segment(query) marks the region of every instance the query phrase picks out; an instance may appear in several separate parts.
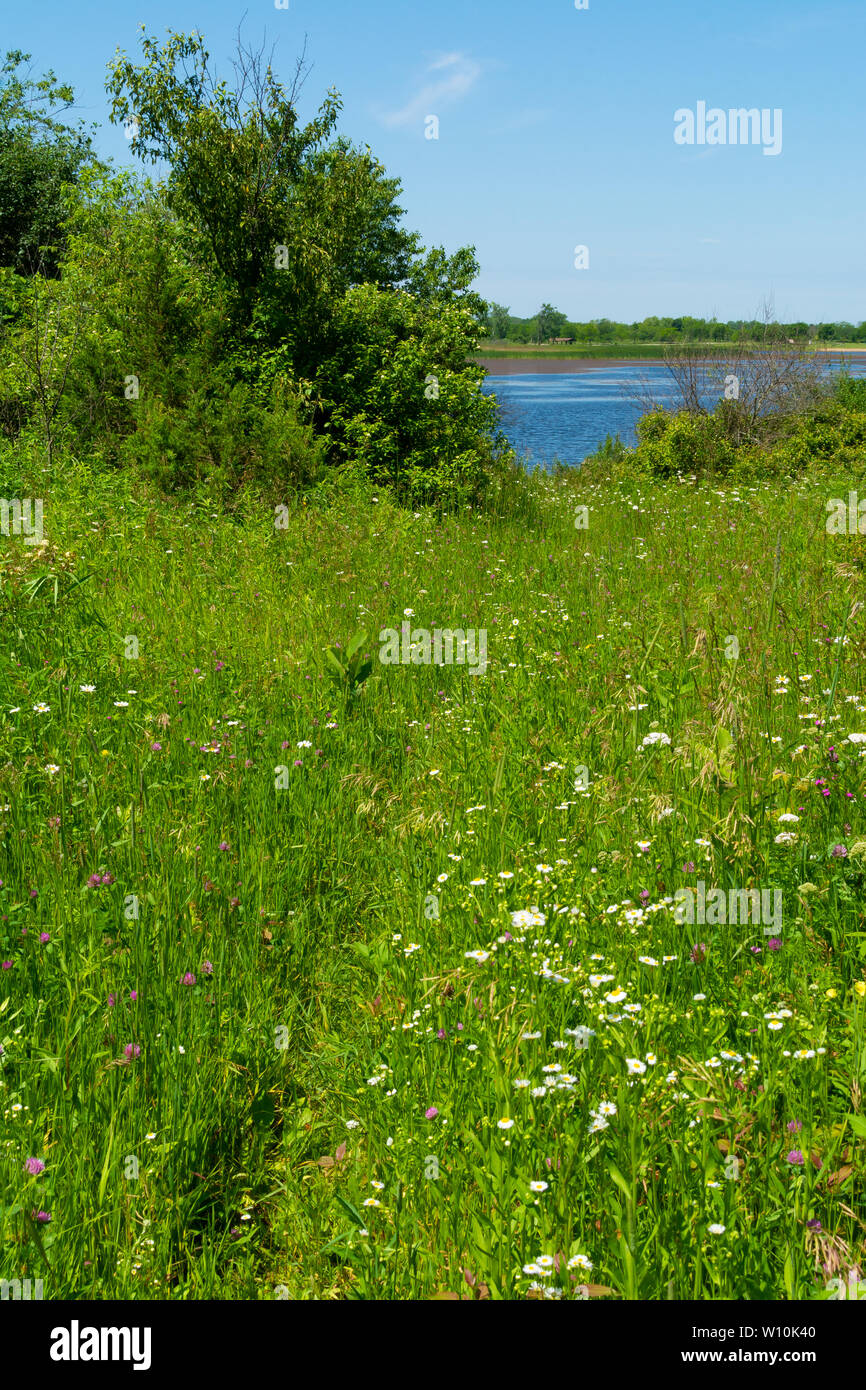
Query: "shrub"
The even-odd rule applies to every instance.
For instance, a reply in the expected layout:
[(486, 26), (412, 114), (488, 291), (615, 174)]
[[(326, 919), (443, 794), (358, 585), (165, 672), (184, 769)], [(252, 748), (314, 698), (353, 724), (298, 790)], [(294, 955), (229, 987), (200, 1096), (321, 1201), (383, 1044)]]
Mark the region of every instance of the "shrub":
[(118, 462), (133, 465), (166, 491), (204, 482), (224, 498), (254, 480), (263, 493), (284, 497), (288, 488), (300, 488), (316, 480), (324, 464), (324, 444), (315, 438), (312, 426), (301, 419), (298, 406), (287, 387), (274, 386), (270, 402), (263, 406), (255, 401), (248, 387), (238, 382), (223, 393), (200, 387), (180, 406), (170, 405), (158, 396), (147, 396), (134, 405), (136, 428), (118, 445)]
[(860, 378), (853, 378), (842, 372), (836, 380), (836, 397), (844, 409), (857, 413), (866, 414), (866, 379)]
[(736, 462), (736, 448), (726, 436), (723, 423), (717, 416), (682, 411), (672, 415), (657, 411), (644, 417), (637, 424), (638, 444), (636, 452), (640, 464), (656, 477), (667, 478), (686, 473), (726, 475)]
[(414, 505), (438, 498), (446, 505), (483, 500), (495, 473), (509, 466), (511, 452), (504, 438), (496, 432), (496, 401), (481, 391), (484, 369), (466, 360), (475, 345), (477, 328), (471, 313), (459, 300), (426, 302), (406, 292), (364, 285), (351, 288), (335, 308), (333, 351), (315, 377), (320, 410), (337, 457), (362, 462), (372, 480), (391, 486), (400, 499)]

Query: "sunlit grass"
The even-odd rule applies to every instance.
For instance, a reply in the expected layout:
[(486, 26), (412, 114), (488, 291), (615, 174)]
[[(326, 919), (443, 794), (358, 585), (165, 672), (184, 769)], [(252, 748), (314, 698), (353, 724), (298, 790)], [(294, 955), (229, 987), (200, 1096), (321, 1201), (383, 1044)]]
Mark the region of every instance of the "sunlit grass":
[[(286, 530), (252, 499), (228, 517), (207, 501), (167, 503), (118, 477), (43, 482), (46, 547), (3, 537), (0, 720), (0, 1031), (2, 1078), (0, 1277), (43, 1277), (46, 1297), (300, 1298), (567, 1297), (782, 1299), (825, 1296), (828, 1278), (864, 1272), (864, 767), (866, 692), (862, 683), (864, 538), (825, 534), (826, 500), (858, 485), (851, 478), (754, 487), (604, 486), (536, 478), (538, 524), (398, 511), (381, 492), (290, 508)], [(488, 670), (378, 663), (352, 699), (327, 675), (326, 647), (399, 627), (410, 608), (413, 627), (486, 630)], [(783, 890), (783, 925), (678, 923), (673, 895), (696, 885)], [(589, 507), (588, 529), (574, 527), (577, 505)]]

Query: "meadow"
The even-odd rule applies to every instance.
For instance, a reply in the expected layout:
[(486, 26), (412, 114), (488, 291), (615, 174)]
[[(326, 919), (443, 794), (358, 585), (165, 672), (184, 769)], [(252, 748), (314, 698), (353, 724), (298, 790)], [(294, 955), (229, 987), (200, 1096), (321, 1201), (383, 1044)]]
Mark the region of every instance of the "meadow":
[[(275, 508), (241, 489), (227, 508), (202, 489), (169, 499), (144, 479), (68, 460), (53, 470), (25, 450), (4, 457), (4, 496), (44, 497), (44, 543), (4, 535), (0, 565), (0, 957), (0, 1278), (43, 1278), (46, 1299), (824, 1299), (864, 1274), (866, 1004), (863, 536), (826, 533), (827, 501), (857, 485), (850, 473), (739, 484), (532, 475), (514, 507), (410, 511), (366, 481), (315, 487)], [(379, 662), (378, 632), (412, 626), (486, 631), (488, 669)], [(678, 889), (781, 889), (782, 927), (678, 921)]]

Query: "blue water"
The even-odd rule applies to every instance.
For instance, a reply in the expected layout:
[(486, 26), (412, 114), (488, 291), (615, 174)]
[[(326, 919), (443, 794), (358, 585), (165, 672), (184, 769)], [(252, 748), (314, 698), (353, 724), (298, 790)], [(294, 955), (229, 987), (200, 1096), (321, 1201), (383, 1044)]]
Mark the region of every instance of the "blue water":
[[(557, 457), (564, 464), (579, 464), (603, 443), (607, 435), (619, 435), (625, 445), (636, 444), (635, 424), (646, 408), (635, 396), (648, 389), (655, 400), (668, 407), (674, 404), (677, 392), (671, 373), (662, 361), (641, 361), (622, 366), (604, 367), (573, 374), (545, 373), (487, 376), (483, 390), (495, 394), (501, 405), (500, 426), (519, 455), (526, 458), (529, 467), (550, 468)], [(866, 376), (866, 362), (856, 357), (849, 364), (851, 376)]]

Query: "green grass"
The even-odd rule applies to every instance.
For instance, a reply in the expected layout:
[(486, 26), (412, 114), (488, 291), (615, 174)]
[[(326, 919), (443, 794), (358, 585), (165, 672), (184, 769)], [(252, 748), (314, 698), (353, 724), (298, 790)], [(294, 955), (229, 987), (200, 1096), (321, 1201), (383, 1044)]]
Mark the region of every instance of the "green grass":
[[(866, 730), (862, 538), (825, 534), (826, 498), (847, 496), (851, 478), (746, 487), (613, 485), (534, 476), (535, 520), (405, 513), (379, 491), (290, 502), (285, 530), (252, 498), (227, 515), (207, 501), (165, 501), (127, 478), (65, 467), (53, 479), (20, 460), (2, 492), (45, 497), (45, 547), (2, 537), (0, 652), (0, 955), (0, 1115), (0, 1277), (43, 1277), (46, 1298), (531, 1298), (534, 1284), (619, 1299), (823, 1299), (829, 1277), (864, 1272), (864, 876), (866, 764), (846, 735)], [(380, 664), (378, 630), (401, 625), (408, 608), (417, 627), (486, 629), (488, 669)], [(676, 920), (672, 895), (695, 883), (783, 891), (779, 950), (756, 924), (690, 926)], [(374, 670), (352, 695), (329, 677), (326, 648), (365, 629)], [(524, 1273), (540, 1256), (560, 1260), (560, 1272)], [(577, 506), (589, 507), (588, 529), (574, 528)]]

